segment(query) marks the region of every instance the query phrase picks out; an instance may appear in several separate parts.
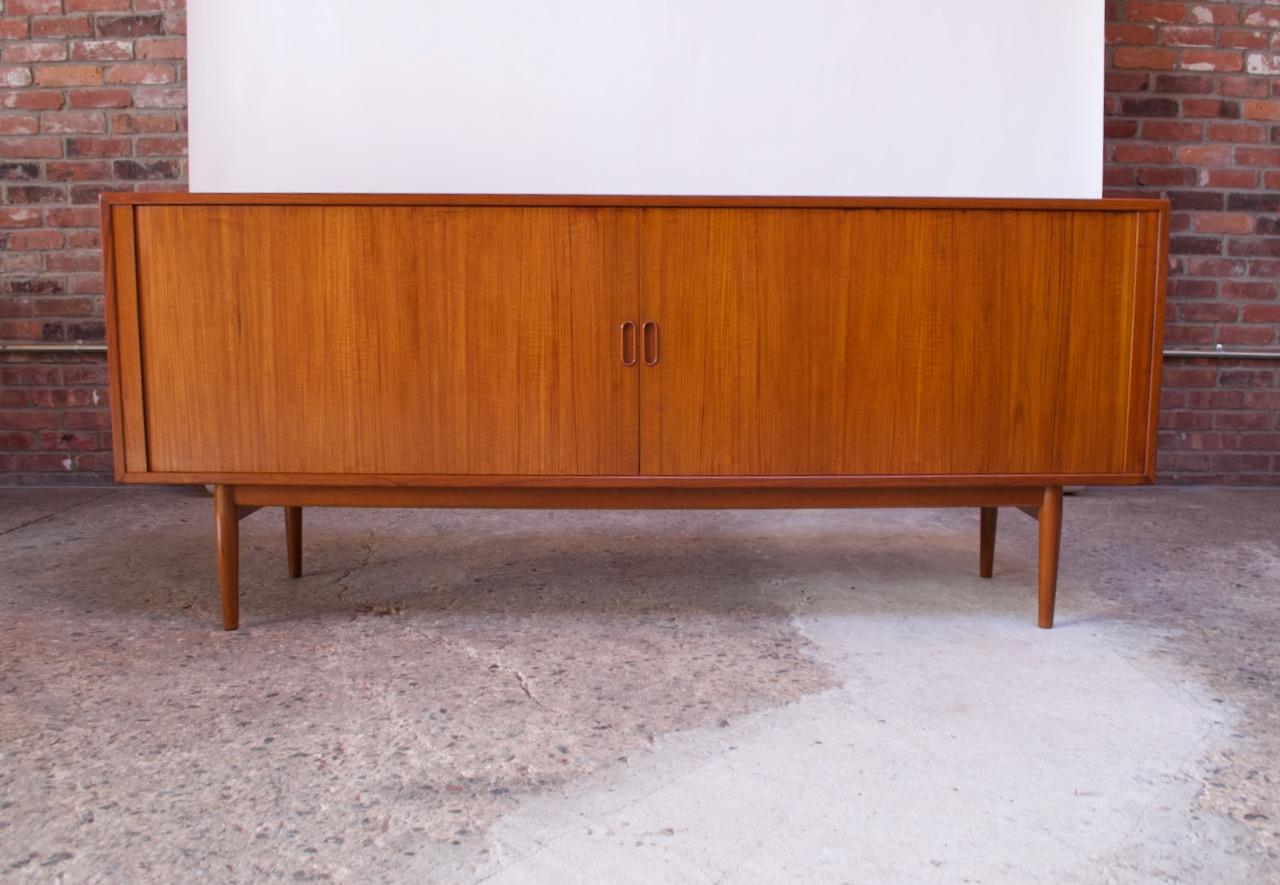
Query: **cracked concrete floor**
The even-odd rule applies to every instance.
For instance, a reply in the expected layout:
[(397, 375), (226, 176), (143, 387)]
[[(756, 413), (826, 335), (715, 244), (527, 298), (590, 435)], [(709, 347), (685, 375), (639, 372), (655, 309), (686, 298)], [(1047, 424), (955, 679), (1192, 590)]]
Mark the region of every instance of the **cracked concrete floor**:
[(242, 631), (217, 630), (210, 500), (194, 489), (0, 490), (0, 879), (123, 882), (326, 880), (357, 882), (1280, 882), (1280, 490), (1162, 489), (1090, 491), (1066, 501), (1058, 628), (1034, 628), (1034, 524), (1016, 511), (1002, 511), (995, 579), (976, 578), (977, 511), (538, 512), (306, 510), (304, 578), (286, 578), (280, 510), (264, 509), (242, 522)]

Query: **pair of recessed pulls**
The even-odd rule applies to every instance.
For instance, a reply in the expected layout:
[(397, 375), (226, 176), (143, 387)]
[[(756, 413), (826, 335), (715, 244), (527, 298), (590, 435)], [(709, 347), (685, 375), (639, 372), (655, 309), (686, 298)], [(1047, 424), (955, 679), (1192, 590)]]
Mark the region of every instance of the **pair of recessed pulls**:
[[(620, 325), (621, 345), (621, 361), (624, 366), (635, 366), (642, 359), (644, 366), (656, 366), (660, 360), (659, 345), (659, 328), (657, 322), (647, 321), (640, 326), (640, 333), (637, 337), (637, 323), (627, 320)], [(639, 336), (640, 352), (637, 354), (637, 338)]]

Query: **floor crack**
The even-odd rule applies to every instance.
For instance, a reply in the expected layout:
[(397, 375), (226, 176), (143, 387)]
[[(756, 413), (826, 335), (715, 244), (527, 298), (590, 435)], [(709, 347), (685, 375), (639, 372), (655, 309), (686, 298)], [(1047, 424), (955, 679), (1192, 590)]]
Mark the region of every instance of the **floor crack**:
[(27, 527), (47, 521), (76, 509), (103, 499), (113, 492), (109, 490), (86, 501), (81, 501), (47, 514), (35, 518), (8, 529), (0, 531), (0, 537), (16, 532)]
[(361, 544), (364, 551), (364, 555), (361, 562), (348, 569), (334, 581), (340, 587), (337, 597), (338, 599), (345, 602), (345, 595), (351, 588), (346, 583), (354, 573), (368, 566), (372, 560), (373, 554), (373, 544), (366, 542)]

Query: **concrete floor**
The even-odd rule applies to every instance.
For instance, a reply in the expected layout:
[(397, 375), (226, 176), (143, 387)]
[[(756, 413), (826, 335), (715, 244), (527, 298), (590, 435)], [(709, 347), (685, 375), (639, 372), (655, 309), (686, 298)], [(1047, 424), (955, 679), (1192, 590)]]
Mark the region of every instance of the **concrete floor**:
[(18, 881), (673, 882), (1280, 882), (1280, 490), (1168, 489), (1093, 491), (1067, 500), (1057, 629), (1034, 627), (1034, 522), (1002, 510), (995, 579), (977, 578), (977, 511), (726, 512), (306, 511), (305, 577), (286, 578), (280, 510), (263, 510), (242, 522), (242, 631), (217, 630), (210, 500), (192, 489), (0, 491), (0, 877)]

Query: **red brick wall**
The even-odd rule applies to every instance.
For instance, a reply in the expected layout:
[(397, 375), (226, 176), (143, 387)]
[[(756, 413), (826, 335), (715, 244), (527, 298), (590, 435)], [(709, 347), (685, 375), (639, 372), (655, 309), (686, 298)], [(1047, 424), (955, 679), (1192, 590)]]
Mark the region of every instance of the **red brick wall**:
[[(0, 309), (0, 342), (101, 343), (104, 339), (97, 202), (102, 190), (182, 189), (186, 178), (185, 0), (0, 0)], [(101, 356), (0, 356), (0, 484), (109, 481), (111, 475), (110, 438), (105, 365)]]
[[(1108, 3), (1106, 188), (1109, 195), (1168, 195), (1174, 204), (1167, 338), (1168, 346), (1280, 349), (1280, 0), (1209, 3), (1112, 0)], [(182, 189), (186, 183), (184, 0), (0, 0), (0, 342), (103, 340), (96, 201), (101, 189)], [(1280, 362), (1172, 360), (1166, 363), (1160, 465), (1163, 477), (1174, 480), (1280, 484)], [(100, 357), (35, 357), (0, 356), (0, 483), (103, 482), (111, 476), (105, 375)]]
[[(1256, 0), (1250, 4), (1114, 0), (1107, 4), (1106, 195), (1165, 195), (1172, 201), (1171, 268), (1167, 305), (1166, 348), (1280, 349), (1280, 0)], [(1280, 484), (1280, 362), (1171, 359), (1165, 362), (1159, 465), (1162, 477), (1176, 481)]]

